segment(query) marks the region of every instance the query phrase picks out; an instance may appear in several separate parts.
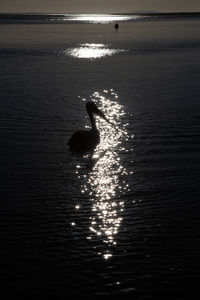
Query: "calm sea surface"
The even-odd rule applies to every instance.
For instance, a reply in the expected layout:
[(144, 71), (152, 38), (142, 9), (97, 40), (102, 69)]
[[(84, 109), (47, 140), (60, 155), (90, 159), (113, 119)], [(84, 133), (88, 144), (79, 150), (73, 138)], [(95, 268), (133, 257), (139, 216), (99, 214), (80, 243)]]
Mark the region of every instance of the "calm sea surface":
[[(199, 219), (200, 203), (199, 177), (200, 171), (200, 41), (199, 31), (200, 21), (199, 16), (130, 16), (96, 15), (0, 16), (0, 136), (1, 190), (0, 213), (0, 244), (1, 281), (6, 297), (26, 295), (28, 299), (46, 299), (51, 296), (64, 300), (68, 296), (80, 297), (111, 296), (133, 299), (148, 299), (157, 295), (164, 299), (194, 299), (200, 275), (200, 223)], [(67, 144), (70, 137), (77, 129), (89, 130), (90, 123), (85, 108), (85, 102), (93, 100), (111, 122), (96, 118), (102, 140), (93, 153), (85, 155), (70, 153)], [(114, 22), (118, 22), (119, 30), (114, 30)]]

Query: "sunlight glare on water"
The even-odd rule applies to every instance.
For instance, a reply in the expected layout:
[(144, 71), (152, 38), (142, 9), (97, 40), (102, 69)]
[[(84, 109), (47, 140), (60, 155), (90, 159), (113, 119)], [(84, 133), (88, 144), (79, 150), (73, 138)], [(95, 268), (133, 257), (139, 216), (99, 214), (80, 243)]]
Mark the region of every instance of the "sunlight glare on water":
[(79, 15), (69, 15), (64, 18), (68, 21), (74, 21), (92, 23), (104, 23), (119, 22), (134, 20), (136, 20), (140, 18), (140, 16), (121, 15), (115, 15), (97, 14), (81, 14)]
[(86, 43), (85, 44), (81, 44), (74, 48), (66, 49), (64, 52), (65, 55), (71, 56), (75, 58), (86, 58), (90, 59), (101, 58), (107, 56), (109, 56), (122, 52), (126, 51), (122, 49), (116, 49), (108, 48), (108, 45), (104, 44)]
[[(90, 240), (96, 239), (100, 240), (102, 245), (104, 245), (99, 254), (103, 255), (104, 259), (108, 259), (112, 256), (111, 247), (117, 244), (117, 236), (122, 219), (122, 214), (124, 207), (124, 201), (119, 198), (128, 188), (125, 179), (127, 172), (121, 163), (119, 154), (123, 141), (127, 136), (127, 123), (122, 123), (122, 119), (125, 114), (123, 107), (118, 101), (118, 95), (112, 90), (109, 91), (105, 90), (102, 93), (96, 92), (90, 97), (97, 105), (100, 110), (104, 113), (111, 123), (110, 124), (100, 118), (97, 118), (97, 127), (100, 132), (100, 143), (95, 150), (91, 158), (91, 167), (88, 173), (85, 183), (82, 187), (82, 193), (89, 196), (91, 203), (90, 234), (87, 238)], [(80, 169), (77, 167), (78, 173), (80, 173)]]

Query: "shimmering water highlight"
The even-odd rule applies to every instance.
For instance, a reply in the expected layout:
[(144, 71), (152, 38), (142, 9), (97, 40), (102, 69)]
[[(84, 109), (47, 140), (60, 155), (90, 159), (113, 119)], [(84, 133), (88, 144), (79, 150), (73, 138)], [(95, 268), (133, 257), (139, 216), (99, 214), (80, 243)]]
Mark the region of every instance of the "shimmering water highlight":
[[(104, 245), (100, 253), (97, 248), (97, 253), (102, 255), (106, 259), (113, 257), (109, 247), (117, 244), (117, 236), (120, 225), (122, 221), (122, 213), (124, 209), (124, 201), (119, 198), (119, 195), (123, 194), (128, 189), (128, 185), (123, 177), (127, 176), (127, 171), (121, 162), (119, 154), (121, 144), (123, 144), (123, 140), (128, 137), (128, 133), (126, 129), (128, 123), (122, 123), (122, 118), (125, 114), (123, 106), (119, 102), (118, 95), (112, 89), (99, 92), (94, 92), (91, 96), (92, 99), (107, 117), (111, 123), (110, 124), (100, 118), (97, 119), (97, 126), (100, 132), (100, 143), (97, 147), (92, 155), (86, 155), (85, 158), (90, 160), (90, 166), (91, 166), (84, 184), (81, 188), (83, 193), (89, 196), (91, 203), (90, 231), (90, 235), (86, 238), (92, 240), (98, 238)], [(77, 165), (77, 173), (79, 179), (85, 175), (83, 175), (79, 165)]]
[(131, 15), (115, 15), (97, 14), (81, 14), (77, 15), (68, 15), (65, 17), (63, 17), (63, 20), (70, 21), (78, 22), (97, 23), (108, 23), (120, 21), (121, 22), (126, 21), (137, 20), (141, 18), (141, 16)]
[(88, 43), (84, 43), (86, 44), (77, 45), (77, 47), (68, 49), (64, 51), (64, 54), (71, 56), (75, 58), (88, 59), (92, 59), (101, 58), (107, 56), (115, 55), (115, 54), (124, 52), (126, 50), (120, 49), (113, 49), (108, 47), (108, 45), (104, 44)]

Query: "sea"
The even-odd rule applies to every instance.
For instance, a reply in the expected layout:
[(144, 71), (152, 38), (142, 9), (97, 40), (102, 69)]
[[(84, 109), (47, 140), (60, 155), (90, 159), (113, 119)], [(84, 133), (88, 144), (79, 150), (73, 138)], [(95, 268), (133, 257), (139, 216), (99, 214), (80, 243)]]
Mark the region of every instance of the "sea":
[[(169, 14), (154, 13), (142, 14), (111, 14), (0, 14), (0, 166), (1, 197), (0, 204), (0, 274), (2, 299), (20, 298), (24, 296), (28, 299), (65, 299), (69, 297), (84, 298), (147, 299), (196, 299), (199, 290), (200, 264), (200, 190), (199, 186), (200, 162), (200, 14), (191, 13)], [(87, 153), (73, 153), (67, 144), (72, 134), (77, 130), (90, 130), (90, 122), (85, 106), (88, 101), (93, 101), (110, 122), (96, 116), (96, 122), (100, 135), (100, 143), (94, 150)], [(117, 22), (119, 29), (113, 27)]]

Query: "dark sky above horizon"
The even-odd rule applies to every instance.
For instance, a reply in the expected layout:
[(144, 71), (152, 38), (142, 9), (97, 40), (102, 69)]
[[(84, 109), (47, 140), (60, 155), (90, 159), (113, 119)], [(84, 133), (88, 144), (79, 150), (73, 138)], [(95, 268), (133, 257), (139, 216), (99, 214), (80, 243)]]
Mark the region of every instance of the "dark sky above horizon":
[(163, 12), (170, 11), (183, 12), (200, 11), (200, 0), (134, 0), (33, 0), (0, 0), (0, 12), (46, 12), (57, 13), (61, 12), (78, 13), (116, 13), (123, 12), (146, 11), (159, 11)]

